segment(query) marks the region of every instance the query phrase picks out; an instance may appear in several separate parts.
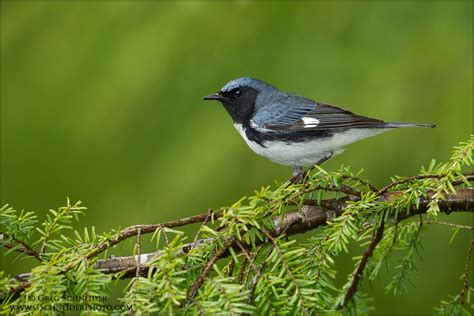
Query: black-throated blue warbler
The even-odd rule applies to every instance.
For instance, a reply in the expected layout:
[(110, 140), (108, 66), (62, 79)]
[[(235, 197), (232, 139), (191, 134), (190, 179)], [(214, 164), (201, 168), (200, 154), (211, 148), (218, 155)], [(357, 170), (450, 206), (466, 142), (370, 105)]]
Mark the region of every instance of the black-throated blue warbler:
[(318, 164), (342, 152), (347, 145), (362, 139), (376, 135), (395, 128), (414, 127), (431, 128), (436, 126), (431, 124), (385, 122), (381, 120), (358, 115), (338, 107), (318, 102), (293, 94), (284, 92), (265, 82), (251, 78), (239, 78), (229, 82), (217, 93), (204, 97), (203, 100), (217, 100), (221, 102), (234, 121), (234, 125), (250, 148), (256, 153), (269, 159), (274, 162), (292, 166), (294, 175), (298, 175), (302, 170), (303, 166)]

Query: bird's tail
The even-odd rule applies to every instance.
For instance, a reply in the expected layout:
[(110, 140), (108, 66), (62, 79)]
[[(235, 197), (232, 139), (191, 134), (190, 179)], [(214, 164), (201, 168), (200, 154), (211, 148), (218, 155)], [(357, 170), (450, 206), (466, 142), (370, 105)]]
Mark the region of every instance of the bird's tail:
[(416, 123), (396, 123), (390, 122), (392, 123), (388, 123), (384, 126), (387, 128), (403, 128), (408, 127), (427, 128), (433, 128), (438, 127), (434, 124)]

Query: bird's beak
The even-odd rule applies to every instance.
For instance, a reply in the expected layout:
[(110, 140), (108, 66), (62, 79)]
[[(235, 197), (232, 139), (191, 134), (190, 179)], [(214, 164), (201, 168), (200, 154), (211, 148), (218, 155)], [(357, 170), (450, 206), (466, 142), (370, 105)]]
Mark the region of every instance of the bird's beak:
[(224, 101), (225, 99), (221, 94), (217, 93), (213, 94), (206, 96), (201, 99), (205, 100), (213, 100)]

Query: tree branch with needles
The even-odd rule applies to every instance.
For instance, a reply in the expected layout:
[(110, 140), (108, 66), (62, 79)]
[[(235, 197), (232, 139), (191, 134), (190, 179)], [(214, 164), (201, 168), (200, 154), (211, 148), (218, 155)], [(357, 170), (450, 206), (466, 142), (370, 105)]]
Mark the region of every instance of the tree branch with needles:
[[(131, 279), (131, 304), (144, 300), (138, 296), (153, 292), (149, 282), (140, 282), (141, 278), (150, 278), (156, 271), (163, 273), (171, 263), (176, 264), (176, 275), (187, 275), (174, 280), (186, 287), (179, 289), (171, 283), (168, 287), (181, 293), (178, 299), (174, 298), (168, 307), (192, 309), (193, 304), (201, 314), (213, 304), (202, 302), (204, 296), (224, 295), (234, 313), (248, 314), (260, 305), (262, 287), (272, 283), (286, 284), (286, 288), (278, 289), (278, 285), (272, 285), (271, 295), (282, 304), (300, 302), (291, 309), (303, 313), (319, 307), (308, 283), (317, 288), (328, 280), (328, 264), (351, 242), (364, 234), (368, 244), (342, 292), (337, 304), (324, 310), (344, 309), (351, 302), (359, 301), (357, 294), (375, 260), (379, 260), (380, 252), (399, 223), (414, 223), (413, 217), (418, 215), (420, 224), (435, 224), (458, 230), (472, 231), (474, 227), (438, 220), (437, 213), (474, 212), (474, 190), (470, 185), (474, 178), (474, 172), (460, 173), (461, 161), (473, 161), (468, 154), (469, 146), (459, 148), (451, 162), (413, 177), (397, 178), (380, 189), (343, 168), (337, 172), (329, 173), (316, 166), (314, 174), (305, 174), (301, 181), (289, 180), (273, 191), (264, 188), (246, 201), (248, 205), (238, 202), (231, 207), (212, 210), (193, 216), (157, 224), (136, 225), (90, 239), (88, 234), (78, 242), (62, 236), (71, 246), (63, 248), (62, 252), (54, 252), (58, 244), (54, 233), (63, 226), (48, 226), (40, 241), (40, 250), (36, 249), (7, 230), (2, 235), (2, 246), (35, 258), (56, 275), (72, 275), (83, 261), (92, 262), (93, 269), (101, 275), (112, 275), (112, 278)], [(39, 276), (35, 270), (12, 277), (9, 281), (8, 292), (2, 293), (6, 302), (17, 299), (21, 301), (23, 292), (30, 294)], [(113, 256), (100, 258), (102, 253), (135, 236), (135, 254), (131, 256)], [(290, 236), (314, 230), (310, 249), (293, 248)], [(469, 297), (468, 272), (473, 250), (471, 240), (463, 278), (463, 287), (458, 298), (462, 305)], [(189, 243), (177, 228), (193, 224), (201, 224)], [(146, 234), (157, 238), (156, 251), (148, 253), (142, 251)], [(79, 210), (79, 204), (71, 206), (68, 201), (68, 207), (61, 209), (60, 215), (67, 218), (69, 209)], [(245, 298), (236, 296), (235, 288), (246, 294)], [(164, 282), (173, 282), (173, 275), (166, 275)], [(228, 280), (234, 280), (237, 287), (229, 287)], [(219, 262), (227, 262), (222, 274)], [(318, 254), (318, 259), (311, 257), (310, 252)], [(306, 266), (312, 266), (315, 271), (305, 270)], [(324, 294), (321, 299), (328, 300), (329, 294)], [(63, 252), (68, 254), (68, 260), (64, 260)], [(303, 258), (293, 258), (297, 252)], [(270, 311), (264, 308), (259, 312), (264, 313)], [(156, 310), (139, 310), (144, 313)], [(293, 260), (303, 260), (301, 265)], [(312, 278), (307, 284), (305, 278)], [(56, 218), (53, 223), (61, 223)]]
[[(289, 236), (312, 230), (325, 225), (336, 216), (341, 215), (348, 200), (347, 198), (323, 200), (318, 207), (316, 200), (306, 200), (304, 205), (298, 210), (286, 213), (283, 217), (277, 216), (273, 218), (275, 228), (271, 235), (275, 237), (285, 234)], [(114, 257), (98, 260), (95, 267), (105, 274), (114, 274), (131, 270), (121, 277), (135, 277), (137, 269), (141, 269), (141, 274), (146, 273), (149, 267), (147, 263), (151, 262), (161, 255), (161, 251), (124, 257)], [(184, 226), (191, 223), (197, 223), (200, 218), (204, 223), (212, 212), (208, 212), (194, 216), (160, 224), (144, 225), (137, 225), (121, 230), (112, 240), (114, 241), (107, 247), (109, 248), (116, 244), (133, 236), (146, 234), (153, 232), (157, 229), (161, 230), (165, 227), (175, 227)], [(457, 193), (445, 196), (445, 200), (440, 205), (442, 212), (448, 213), (455, 212), (474, 212), (474, 188), (459, 188)], [(189, 298), (194, 298), (197, 290), (216, 261), (229, 255), (227, 251), (230, 247), (247, 249), (251, 246), (233, 238), (226, 241), (225, 245), (211, 258), (203, 269), (204, 273), (194, 287), (190, 289)], [(193, 248), (214, 242), (211, 238), (197, 239), (190, 243), (183, 245), (175, 255), (182, 256), (190, 252)], [(408, 214), (402, 215), (402, 219), (425, 213), (429, 203), (429, 199), (423, 199), (418, 209), (413, 207)], [(12, 278), (12, 282), (19, 279), (26, 281), (15, 289), (20, 291), (24, 290), (29, 274), (23, 274), (20, 278), (16, 277)], [(398, 191), (384, 193), (382, 198), (386, 200), (399, 195)], [(372, 249), (365, 253), (368, 258), (376, 246), (379, 238), (371, 245)], [(106, 248), (104, 243), (97, 246), (102, 252)], [(223, 215), (222, 211), (213, 213), (215, 218)], [(358, 279), (354, 284), (354, 288), (357, 288)], [(364, 267), (362, 267), (358, 274), (362, 273)], [(101, 252), (94, 250), (95, 255)], [(141, 263), (139, 268), (137, 262)], [(349, 294), (348, 299), (353, 295)], [(65, 269), (70, 268), (66, 265)]]

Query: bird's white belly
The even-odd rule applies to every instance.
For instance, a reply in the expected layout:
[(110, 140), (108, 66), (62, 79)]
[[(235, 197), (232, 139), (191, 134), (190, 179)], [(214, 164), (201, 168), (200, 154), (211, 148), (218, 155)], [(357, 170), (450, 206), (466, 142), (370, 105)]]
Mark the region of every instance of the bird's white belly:
[(274, 162), (285, 165), (298, 166), (304, 166), (313, 164), (332, 153), (333, 156), (342, 152), (346, 146), (356, 141), (382, 133), (389, 129), (354, 129), (325, 138), (303, 142), (296, 142), (292, 143), (281, 141), (265, 141), (262, 146), (255, 142), (248, 139), (244, 129), (240, 124), (233, 124), (239, 132), (249, 147), (257, 154), (267, 158)]

